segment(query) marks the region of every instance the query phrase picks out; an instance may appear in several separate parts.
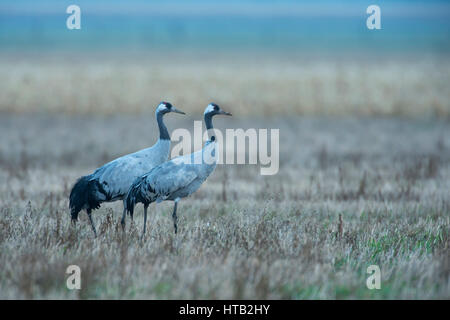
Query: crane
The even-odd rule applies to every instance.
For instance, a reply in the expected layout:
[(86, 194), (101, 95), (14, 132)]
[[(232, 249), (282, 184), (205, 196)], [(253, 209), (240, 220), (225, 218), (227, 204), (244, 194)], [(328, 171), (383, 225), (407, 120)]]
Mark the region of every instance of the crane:
[(169, 200), (174, 202), (174, 207), (172, 215), (175, 233), (177, 233), (177, 206), (179, 201), (197, 191), (202, 184), (214, 170), (216, 166), (216, 141), (213, 131), (212, 117), (216, 115), (226, 115), (231, 116), (231, 114), (220, 109), (218, 105), (214, 103), (210, 103), (206, 108), (204, 112), (204, 121), (209, 135), (209, 139), (201, 150), (190, 154), (178, 157), (159, 165), (155, 167), (147, 173), (136, 179), (131, 186), (124, 200), (124, 210), (122, 220), (124, 224), (127, 211), (133, 217), (134, 208), (137, 203), (143, 203), (144, 207), (144, 226), (141, 239), (144, 237), (146, 229), (147, 211), (149, 204), (154, 202), (158, 203)]
[(72, 221), (76, 222), (80, 211), (85, 210), (89, 218), (95, 238), (97, 235), (96, 229), (91, 214), (92, 210), (100, 208), (101, 203), (122, 200), (126, 195), (129, 188), (135, 179), (168, 159), (170, 150), (170, 137), (166, 126), (163, 121), (163, 115), (171, 112), (185, 114), (185, 113), (173, 107), (171, 103), (163, 101), (156, 108), (155, 115), (159, 130), (160, 136), (157, 142), (151, 147), (123, 156), (112, 161), (95, 170), (92, 174), (79, 178), (72, 188), (69, 199), (69, 205)]

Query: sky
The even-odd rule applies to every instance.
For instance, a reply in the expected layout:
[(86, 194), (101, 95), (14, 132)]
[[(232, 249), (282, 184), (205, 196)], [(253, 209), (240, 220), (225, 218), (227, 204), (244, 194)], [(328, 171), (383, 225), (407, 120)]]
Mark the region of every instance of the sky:
[(28, 14), (32, 13), (39, 14), (56, 14), (71, 4), (79, 5), (82, 9), (92, 13), (101, 14), (182, 14), (197, 14), (201, 15), (218, 14), (253, 15), (292, 15), (296, 16), (327, 15), (331, 16), (358, 15), (361, 10), (372, 4), (380, 5), (385, 14), (392, 15), (444, 16), (450, 16), (450, 5), (448, 1), (436, 0), (423, 1), (415, 0), (404, 1), (396, 0), (370, 0), (347, 0), (343, 1), (317, 0), (292, 1), (246, 0), (218, 0), (198, 1), (162, 0), (116, 0), (112, 1), (104, 0), (38, 0), (2, 0), (0, 7), (0, 14)]
[[(404, 1), (396, 0), (369, 1), (359, 0), (332, 1), (326, 0), (305, 1), (231, 0), (186, 1), (172, 0), (117, 0), (113, 1), (101, 0), (1, 0), (0, 5), (0, 45), (3, 50), (21, 51), (26, 50), (73, 50), (79, 48), (84, 50), (95, 49), (117, 50), (121, 49), (144, 50), (159, 48), (198, 48), (213, 47), (223, 50), (240, 50), (246, 48), (261, 50), (356, 50), (393, 50), (450, 52), (450, 2), (438, 0), (423, 1), (415, 0)], [(66, 29), (66, 7), (76, 3), (81, 9), (81, 30), (71, 31)], [(366, 28), (366, 7), (376, 3), (381, 9), (381, 30), (371, 31)]]

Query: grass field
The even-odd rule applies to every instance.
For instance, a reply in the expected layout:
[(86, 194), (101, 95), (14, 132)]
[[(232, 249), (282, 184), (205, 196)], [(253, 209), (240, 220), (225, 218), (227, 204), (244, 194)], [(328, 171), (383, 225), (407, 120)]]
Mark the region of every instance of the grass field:
[[(200, 298), (348, 299), (361, 298), (387, 299), (450, 298), (450, 178), (450, 122), (436, 118), (393, 118), (370, 116), (346, 117), (282, 115), (265, 118), (248, 116), (249, 110), (229, 106), (235, 117), (216, 121), (218, 128), (234, 127), (280, 128), (280, 172), (274, 176), (260, 176), (257, 166), (219, 166), (198, 192), (179, 204), (179, 233), (175, 237), (171, 220), (172, 203), (152, 204), (145, 242), (138, 241), (142, 226), (142, 206), (136, 211), (134, 224), (129, 223), (125, 235), (120, 228), (121, 203), (107, 204), (93, 214), (100, 236), (94, 239), (85, 214), (75, 228), (71, 227), (68, 209), (68, 194), (76, 179), (115, 157), (153, 144), (157, 136), (153, 115), (153, 104), (148, 102), (149, 111), (140, 113), (84, 114), (52, 112), (0, 112), (0, 298), (88, 299), (105, 298), (195, 299)], [(35, 101), (35, 106), (56, 101), (49, 95), (49, 87), (38, 90), (32, 81), (24, 98), (15, 102), (17, 107)], [(82, 272), (82, 290), (69, 291), (66, 287), (66, 267), (71, 264), (80, 265)], [(366, 289), (367, 267), (373, 264), (380, 266), (382, 277), (380, 290)], [(199, 111), (188, 118), (176, 115), (166, 117), (170, 131), (181, 126), (192, 130), (192, 121), (201, 117)], [(1, 107), (4, 111), (9, 95), (1, 97)], [(183, 110), (190, 105), (180, 100), (176, 106)], [(28, 97), (41, 92), (42, 100)]]

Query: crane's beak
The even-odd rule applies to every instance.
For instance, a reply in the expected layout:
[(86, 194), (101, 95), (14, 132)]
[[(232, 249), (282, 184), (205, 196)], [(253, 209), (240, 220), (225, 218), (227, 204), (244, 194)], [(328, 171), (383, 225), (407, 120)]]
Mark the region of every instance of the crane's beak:
[(232, 116), (232, 114), (228, 112), (226, 112), (222, 110), (221, 111), (220, 109), (219, 114), (230, 116)]
[(182, 111), (177, 109), (174, 107), (172, 107), (171, 110), (173, 112), (185, 115), (185, 112)]

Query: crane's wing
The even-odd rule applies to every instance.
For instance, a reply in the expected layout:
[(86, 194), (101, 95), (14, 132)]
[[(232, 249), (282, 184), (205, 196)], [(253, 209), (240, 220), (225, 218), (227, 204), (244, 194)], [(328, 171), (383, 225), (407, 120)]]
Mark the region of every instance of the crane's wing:
[(115, 160), (108, 163), (96, 170), (92, 176), (91, 180), (97, 180), (106, 194), (108, 200), (123, 196), (127, 193), (128, 189), (136, 177), (143, 173), (139, 169), (142, 165), (143, 159), (128, 155)]
[(90, 177), (89, 181), (95, 181), (97, 191), (102, 195), (99, 195), (102, 200), (111, 201), (117, 200), (123, 198), (128, 191), (134, 180), (158, 165), (166, 161), (169, 156), (170, 148), (170, 141), (159, 139), (156, 144), (149, 148), (143, 149), (131, 154), (125, 155), (110, 162), (97, 169)]
[(196, 179), (199, 178), (198, 165), (192, 164), (184, 164), (173, 160), (156, 167), (147, 174), (145, 181), (147, 190), (151, 190), (151, 192), (155, 193), (157, 200), (162, 201), (178, 190), (186, 187)]

